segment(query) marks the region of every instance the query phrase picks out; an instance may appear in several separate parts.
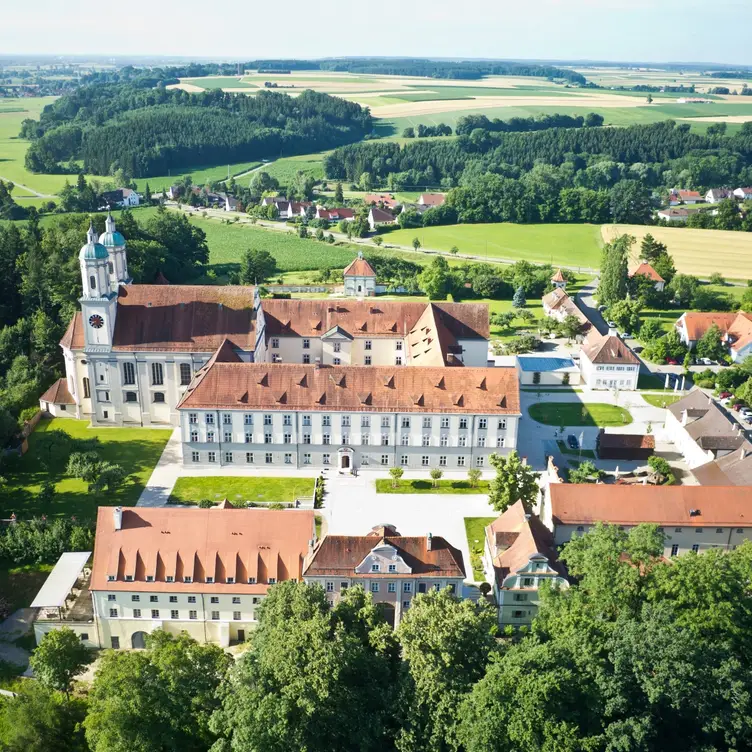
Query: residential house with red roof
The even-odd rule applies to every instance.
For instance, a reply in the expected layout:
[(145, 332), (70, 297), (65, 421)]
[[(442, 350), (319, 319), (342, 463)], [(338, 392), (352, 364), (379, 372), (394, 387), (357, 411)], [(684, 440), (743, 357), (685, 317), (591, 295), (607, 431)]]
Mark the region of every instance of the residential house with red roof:
[(640, 360), (618, 335), (613, 334), (603, 335), (592, 329), (584, 342), (580, 354), (580, 365), (583, 383), (592, 389), (613, 389), (633, 391), (637, 388), (640, 366)]
[(387, 210), (372, 205), (368, 215), (369, 227), (372, 232), (376, 231), (379, 227), (392, 225), (396, 224), (397, 220), (394, 214)]
[(417, 204), (423, 206), (436, 207), (444, 205), (446, 198), (445, 194), (439, 193), (423, 193), (418, 197)]
[(318, 585), (324, 589), (330, 604), (335, 605), (347, 589), (360, 584), (372, 597), (392, 626), (396, 627), (416, 595), (447, 588), (461, 598), (466, 573), (462, 552), (441, 537), (430, 534), (422, 536), (402, 536), (393, 525), (381, 525), (374, 528), (365, 536), (326, 536), (320, 541), (307, 561), (303, 573), (303, 580), (310, 585)]
[(717, 326), (726, 345), (733, 362), (739, 362), (752, 353), (752, 314), (740, 311), (735, 313), (699, 312), (690, 311), (682, 314), (675, 324), (675, 328), (679, 334), (681, 341), (691, 349), (695, 347), (697, 343), (712, 326)]
[(376, 295), (376, 285), (377, 275), (373, 268), (363, 256), (362, 252), (358, 252), (358, 257), (351, 262), (345, 269), (343, 273), (345, 294), (349, 296), (366, 297)]
[(663, 291), (665, 285), (665, 281), (658, 273), (653, 266), (646, 262), (642, 262), (628, 274), (630, 278), (637, 276), (643, 276), (653, 282), (655, 290), (659, 292)]

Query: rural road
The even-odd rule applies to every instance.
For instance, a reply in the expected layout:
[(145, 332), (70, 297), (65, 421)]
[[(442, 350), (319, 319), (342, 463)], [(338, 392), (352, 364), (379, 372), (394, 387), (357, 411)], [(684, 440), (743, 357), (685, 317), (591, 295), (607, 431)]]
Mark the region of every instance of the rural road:
[(597, 289), (598, 280), (597, 278), (581, 288), (576, 298), (576, 302), (578, 306), (588, 318), (593, 326), (597, 329), (600, 334), (606, 334), (608, 331), (608, 326), (597, 306), (594, 299), (594, 295)]
[[(1, 175), (0, 176), (0, 180), (1, 180), (7, 183), (9, 182), (13, 183), (14, 187), (17, 187), (27, 191), (35, 196), (39, 198), (48, 198), (53, 199), (58, 197), (53, 195), (40, 193), (33, 189), (25, 185), (15, 181), (9, 179)], [(25, 197), (16, 197), (22, 199)]]

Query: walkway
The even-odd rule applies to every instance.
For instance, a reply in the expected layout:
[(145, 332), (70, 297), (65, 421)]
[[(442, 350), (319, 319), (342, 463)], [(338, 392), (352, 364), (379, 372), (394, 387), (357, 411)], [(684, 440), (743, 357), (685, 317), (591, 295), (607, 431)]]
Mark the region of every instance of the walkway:
[(137, 502), (137, 506), (154, 507), (164, 506), (167, 502), (177, 480), (183, 469), (180, 428), (175, 428), (172, 433), (159, 460)]

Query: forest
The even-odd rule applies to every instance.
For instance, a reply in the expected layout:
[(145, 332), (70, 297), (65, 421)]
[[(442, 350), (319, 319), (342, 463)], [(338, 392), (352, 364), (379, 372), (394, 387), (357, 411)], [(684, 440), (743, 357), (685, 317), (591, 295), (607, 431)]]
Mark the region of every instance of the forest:
[(689, 125), (668, 121), (624, 128), (582, 127), (556, 127), (533, 132), (504, 132), (475, 128), (469, 134), (438, 141), (411, 141), (404, 144), (371, 142), (340, 147), (323, 159), (327, 178), (363, 183), (365, 175), (369, 184), (399, 191), (404, 186), (437, 186), (449, 192), (447, 203), (455, 212), (446, 212), (446, 222), (609, 222), (644, 223), (651, 217), (655, 193), (677, 186), (699, 190), (726, 185), (748, 185), (752, 180), (752, 124), (745, 124), (735, 135), (727, 136), (722, 123), (705, 135), (690, 132)]
[(92, 683), (75, 680), (94, 658), (71, 630), (56, 630), (46, 636), (30, 660), (38, 680), (15, 683), (15, 699), (0, 698), (0, 748), (28, 752), (124, 752), (128, 750), (160, 750), (164, 752), (240, 752), (246, 750), (328, 752), (584, 752), (593, 751), (688, 752), (749, 749), (752, 744), (752, 653), (748, 637), (752, 624), (748, 583), (752, 574), (752, 546), (748, 541), (729, 553), (717, 548), (664, 560), (665, 534), (654, 525), (641, 525), (629, 531), (598, 523), (593, 530), (567, 543), (560, 554), (573, 580), (567, 589), (542, 588), (538, 615), (532, 626), (499, 634), (496, 611), (484, 601), (458, 600), (446, 589), (415, 596), (394, 632), (383, 620), (369, 593), (355, 585), (331, 606), (323, 589), (288, 580), (271, 587), (259, 610), (259, 624), (237, 661), (216, 645), (195, 643), (186, 633), (176, 637), (158, 629), (147, 636), (147, 650), (103, 651)]
[(325, 94), (307, 91), (294, 99), (284, 94), (264, 91), (253, 97), (231, 94), (217, 90), (196, 94), (163, 88), (144, 88), (132, 83), (98, 83), (84, 86), (48, 105), (43, 111), (39, 121), (23, 121), (21, 136), (33, 140), (26, 154), (26, 167), (35, 172), (61, 173), (81, 171), (76, 161), (82, 160), (86, 171), (107, 176), (120, 169), (131, 177), (147, 177), (183, 167), (256, 160), (261, 158), (320, 150), (359, 140), (371, 131), (371, 115), (357, 104)]
[[(55, 223), (42, 228), (34, 212), (25, 227), (14, 223), (0, 226), (0, 446), (6, 446), (16, 433), (26, 410), (37, 412), (39, 395), (62, 373), (62, 354), (58, 344), (72, 316), (79, 308), (78, 299), (82, 293), (78, 253), (84, 242), (89, 220), (87, 215), (69, 214), (56, 219)], [(186, 216), (162, 210), (142, 225), (127, 211), (118, 220), (118, 228), (128, 239), (128, 267), (135, 281), (151, 283), (159, 270), (173, 282), (183, 282), (195, 277), (209, 258), (204, 231), (191, 225)], [(94, 216), (95, 229), (100, 233), (104, 231), (104, 215)]]

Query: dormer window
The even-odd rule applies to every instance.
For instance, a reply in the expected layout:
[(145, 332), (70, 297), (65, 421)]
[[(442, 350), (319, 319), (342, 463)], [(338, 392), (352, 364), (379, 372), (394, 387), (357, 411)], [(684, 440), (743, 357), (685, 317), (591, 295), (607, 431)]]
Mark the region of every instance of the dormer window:
[(192, 577), (188, 576), (184, 576), (184, 583), (191, 583), (192, 581)]
[(108, 581), (114, 581), (116, 580), (116, 576), (114, 575), (108, 575)]
[(148, 582), (152, 582), (154, 581), (154, 577), (151, 575), (147, 575), (146, 577), (146, 581)]
[(371, 572), (379, 572), (380, 570), (380, 565), (378, 564), (372, 564), (371, 567)]
[(256, 578), (254, 577), (249, 577), (248, 580), (248, 584), (255, 584), (256, 582)]
[(133, 576), (131, 575), (126, 575), (125, 578), (126, 581), (133, 581)]
[(388, 565), (388, 571), (389, 573), (393, 573), (396, 572), (396, 566), (395, 564), (392, 564)]
[(173, 581), (174, 583), (174, 577), (172, 576), (166, 576), (166, 582), (172, 583)]
[(214, 582), (214, 578), (209, 576), (206, 577), (206, 582), (208, 583), (212, 583)]
[(232, 584), (235, 582), (235, 578), (233, 577), (228, 577), (227, 576), (226, 581), (228, 584)]

